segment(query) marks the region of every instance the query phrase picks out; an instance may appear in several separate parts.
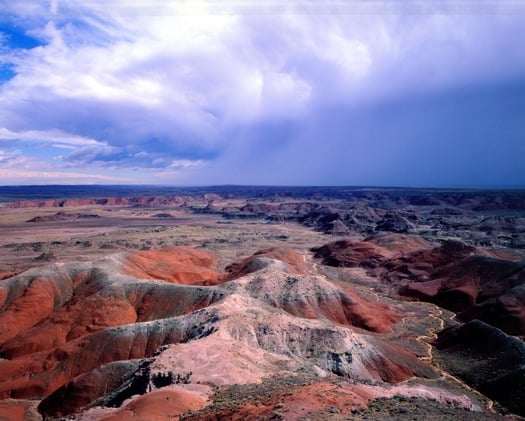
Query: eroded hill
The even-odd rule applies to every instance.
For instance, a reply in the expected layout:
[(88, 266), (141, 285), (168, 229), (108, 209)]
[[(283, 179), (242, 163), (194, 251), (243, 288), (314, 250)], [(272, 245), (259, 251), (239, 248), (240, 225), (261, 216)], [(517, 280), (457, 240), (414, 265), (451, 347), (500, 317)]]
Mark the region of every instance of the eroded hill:
[[(308, 257), (286, 248), (263, 250), (229, 265), (226, 272), (218, 269), (216, 258), (206, 252), (180, 247), (165, 250), (117, 254), (92, 263), (55, 264), (42, 269), (33, 269), (3, 281), (0, 288), (1, 298), (0, 394), (4, 400), (1, 406), (3, 412), (35, 406), (40, 416), (51, 419), (75, 415), (77, 419), (144, 419), (166, 419), (183, 414), (187, 417), (199, 410), (208, 417), (227, 413), (238, 419), (272, 415), (278, 410), (287, 420), (324, 414), (327, 409), (326, 399), (333, 401), (336, 414), (347, 415), (367, 407), (370, 400), (397, 396), (436, 401), (448, 408), (472, 411), (481, 417), (489, 413), (484, 399), (445, 376), (420, 355), (400, 345), (404, 341), (423, 342), (432, 339), (433, 329), (425, 324), (424, 310), (420, 310), (421, 324), (402, 327), (404, 320), (411, 317), (408, 308), (364, 296), (347, 284), (343, 286), (316, 272)], [(237, 391), (255, 390), (251, 398), (233, 397), (225, 407), (223, 394), (235, 386)], [(289, 400), (283, 394), (287, 382), (291, 384)], [(394, 333), (403, 340), (389, 340)], [(169, 402), (158, 409), (159, 402)]]
[(81, 420), (254, 419), (404, 419), (408, 415), (433, 420), (510, 419), (524, 411), (522, 398), (524, 315), (524, 192), (428, 191), (328, 188), (230, 188), (126, 197), (92, 198), (88, 196), (14, 202), (0, 208), (0, 416), (8, 420), (73, 419)]

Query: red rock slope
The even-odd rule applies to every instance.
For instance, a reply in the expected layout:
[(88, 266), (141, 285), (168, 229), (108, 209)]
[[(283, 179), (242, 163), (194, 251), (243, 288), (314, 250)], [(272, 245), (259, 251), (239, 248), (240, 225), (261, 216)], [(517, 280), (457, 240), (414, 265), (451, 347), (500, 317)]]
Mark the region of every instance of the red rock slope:
[(362, 267), (397, 288), (401, 295), (429, 301), (456, 312), (461, 320), (480, 319), (513, 335), (525, 336), (525, 261), (513, 261), (501, 253), (470, 246), (458, 241), (447, 241), (440, 245), (436, 246), (410, 236), (392, 234), (383, 236), (373, 237), (362, 242), (355, 242), (344, 240), (328, 244), (314, 250), (326, 265), (349, 267)]
[[(413, 378), (434, 379), (436, 372), (412, 354), (387, 341), (381, 334), (389, 332), (400, 317), (387, 306), (367, 301), (350, 289), (343, 289), (322, 276), (308, 274), (301, 256), (289, 249), (268, 249), (231, 265), (227, 274), (216, 270), (216, 259), (208, 253), (182, 248), (114, 255), (92, 264), (54, 264), (45, 269), (33, 269), (0, 282), (0, 380), (1, 410), (29, 411), (12, 399), (42, 400), (38, 408), (45, 417), (58, 417), (76, 413), (79, 419), (171, 419), (181, 413), (208, 405), (214, 388), (229, 385), (261, 384), (276, 375), (310, 379), (341, 378), (350, 389), (355, 382), (374, 385), (376, 396), (391, 396), (391, 385)], [(422, 392), (420, 386), (405, 385), (398, 393), (421, 396), (430, 392), (471, 409), (481, 410), (474, 401), (445, 391), (434, 385)], [(159, 401), (166, 402), (163, 412), (158, 410)]]

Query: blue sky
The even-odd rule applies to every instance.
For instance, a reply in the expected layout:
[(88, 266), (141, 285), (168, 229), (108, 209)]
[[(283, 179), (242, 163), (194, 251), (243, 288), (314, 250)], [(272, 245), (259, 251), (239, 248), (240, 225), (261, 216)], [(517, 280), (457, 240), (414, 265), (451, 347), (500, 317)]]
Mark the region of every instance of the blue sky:
[(0, 184), (147, 184), (200, 185), (225, 184), (356, 185), (463, 187), (525, 186), (525, 176), (525, 3), (516, 1), (300, 1), (248, 2), (81, 0), (20, 1), (0, 0)]

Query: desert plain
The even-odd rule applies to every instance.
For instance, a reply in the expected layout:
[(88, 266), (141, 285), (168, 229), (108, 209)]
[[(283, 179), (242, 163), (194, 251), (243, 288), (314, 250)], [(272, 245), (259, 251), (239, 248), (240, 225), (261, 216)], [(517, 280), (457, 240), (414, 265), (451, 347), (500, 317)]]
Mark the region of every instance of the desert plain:
[(525, 190), (447, 190), (323, 187), (264, 187), (232, 186), (172, 189), (156, 187), (77, 189), (52, 186), (30, 191), (0, 187), (0, 420), (217, 420), (322, 420), (379, 419), (474, 420), (521, 419), (525, 410)]

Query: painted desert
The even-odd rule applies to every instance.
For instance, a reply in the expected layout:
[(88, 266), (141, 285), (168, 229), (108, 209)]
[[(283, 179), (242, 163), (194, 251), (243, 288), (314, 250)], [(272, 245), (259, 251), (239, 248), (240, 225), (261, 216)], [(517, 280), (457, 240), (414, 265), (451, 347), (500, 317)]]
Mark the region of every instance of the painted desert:
[(262, 187), (234, 186), (179, 188), (119, 186), (48, 186), (44, 187), (0, 187), (0, 420), (516, 420), (525, 414), (525, 190), (456, 190), (342, 187)]

